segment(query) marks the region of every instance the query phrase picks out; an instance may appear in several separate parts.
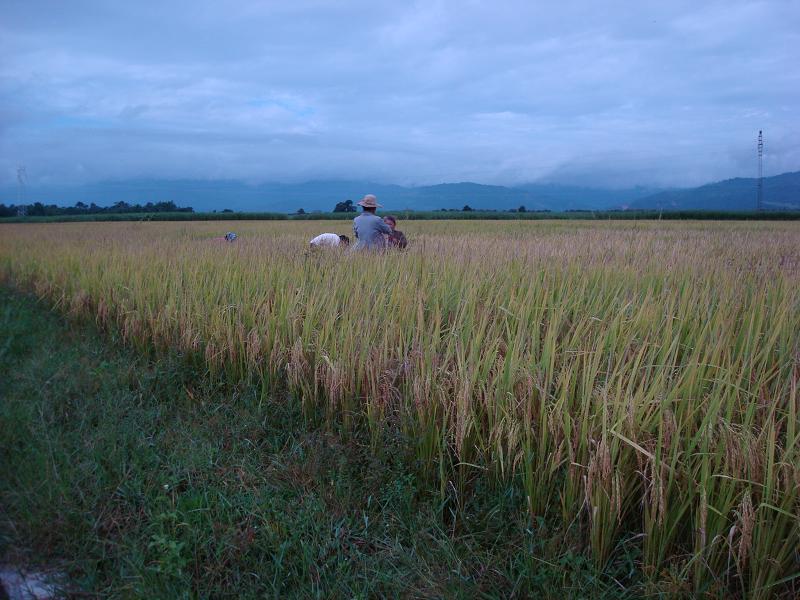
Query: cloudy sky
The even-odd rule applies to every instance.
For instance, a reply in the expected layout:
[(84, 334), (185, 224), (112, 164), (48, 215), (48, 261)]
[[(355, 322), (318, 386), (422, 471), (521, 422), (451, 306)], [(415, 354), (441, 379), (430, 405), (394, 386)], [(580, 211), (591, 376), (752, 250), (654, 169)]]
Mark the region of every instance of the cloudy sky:
[(763, 128), (768, 151), (765, 169), (768, 174), (800, 169), (800, 3), (793, 0), (657, 1), (449, 1), (397, 2), (332, 0), (147, 2), (3, 0), (0, 30), (0, 183), (14, 183), (18, 165), (25, 165), (30, 184), (86, 182), (133, 177), (184, 178), (235, 178), (252, 182), (321, 179), (368, 179), (387, 183), (420, 184), (456, 181), (509, 184), (540, 180), (599, 185), (693, 185), (733, 176), (754, 176), (756, 133)]

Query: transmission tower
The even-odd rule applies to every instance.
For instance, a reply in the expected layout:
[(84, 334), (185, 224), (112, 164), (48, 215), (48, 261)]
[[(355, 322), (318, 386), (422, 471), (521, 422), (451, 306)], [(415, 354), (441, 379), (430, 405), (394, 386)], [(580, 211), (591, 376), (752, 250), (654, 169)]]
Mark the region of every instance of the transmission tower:
[(757, 150), (758, 160), (757, 198), (757, 211), (764, 211), (763, 198), (763, 153), (764, 145), (762, 131), (759, 130)]
[(17, 211), (20, 216), (25, 216), (28, 208), (22, 203), (25, 195), (25, 189), (27, 178), (26, 166), (18, 166), (17, 171), (18, 192), (17, 195)]

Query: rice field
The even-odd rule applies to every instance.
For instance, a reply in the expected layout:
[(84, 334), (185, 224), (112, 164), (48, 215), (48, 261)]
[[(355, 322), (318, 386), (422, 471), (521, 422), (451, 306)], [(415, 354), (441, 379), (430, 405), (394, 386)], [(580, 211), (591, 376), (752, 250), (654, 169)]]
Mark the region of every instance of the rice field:
[[(93, 319), (145, 352), (179, 352), (226, 378), (263, 382), (265, 390), (285, 385), (308, 414), (351, 431), (367, 431), (372, 444), (399, 433), (411, 443), (419, 472), (444, 497), (466, 495), (476, 480), (523, 489), (532, 521), (541, 516), (577, 533), (579, 546), (600, 569), (621, 552), (635, 548), (643, 572), (653, 579), (675, 577), (689, 590), (762, 598), (793, 595), (800, 572), (800, 229), (799, 223), (454, 221), (400, 223), (412, 246), (404, 253), (309, 252), (307, 240), (320, 232), (351, 233), (349, 222), (301, 222), (0, 224), (0, 281), (32, 291), (64, 313)], [(227, 229), (240, 235), (233, 245), (213, 240)]]

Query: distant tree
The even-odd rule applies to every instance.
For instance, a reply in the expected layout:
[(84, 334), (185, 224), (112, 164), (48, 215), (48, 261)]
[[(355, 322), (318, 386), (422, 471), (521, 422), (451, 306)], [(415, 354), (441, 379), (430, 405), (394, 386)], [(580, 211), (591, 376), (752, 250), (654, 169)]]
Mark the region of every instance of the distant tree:
[(130, 206), (126, 202), (122, 201), (117, 201), (113, 206), (109, 208), (109, 212), (120, 213), (124, 213), (129, 212)]
[(0, 217), (11, 217), (17, 215), (17, 207), (11, 205), (7, 206), (3, 204), (0, 204)]
[(306, 213), (304, 209), (303, 208), (299, 208), (296, 214), (301, 215), (305, 215)]
[(353, 204), (353, 200), (347, 200), (336, 204), (333, 210), (334, 213), (349, 212), (356, 212), (356, 208)]
[(177, 207), (174, 202), (170, 201), (164, 202), (159, 202), (155, 204), (154, 209), (158, 212), (173, 212), (177, 210)]
[(89, 207), (84, 203), (82, 201), (78, 201), (75, 205), (75, 208), (82, 211), (88, 210)]
[(462, 210), (464, 212), (466, 212), (473, 211), (473, 210), (469, 205), (465, 205)]
[(227, 208), (222, 210), (222, 213), (232, 213), (235, 212), (231, 209)]
[(525, 213), (526, 211), (526, 207), (523, 205), (521, 205), (517, 210), (517, 212), (521, 213)]
[(45, 206), (40, 202), (36, 202), (28, 208), (27, 214), (31, 216), (45, 216), (46, 212), (45, 211)]

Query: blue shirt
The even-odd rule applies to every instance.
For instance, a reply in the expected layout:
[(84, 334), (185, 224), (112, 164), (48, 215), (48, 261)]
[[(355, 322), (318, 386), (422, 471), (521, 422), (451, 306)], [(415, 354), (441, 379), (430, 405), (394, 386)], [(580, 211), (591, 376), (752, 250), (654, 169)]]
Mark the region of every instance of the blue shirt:
[(381, 249), (385, 248), (385, 242), (382, 234), (391, 234), (391, 229), (379, 216), (369, 213), (363, 213), (353, 220), (353, 228), (355, 236), (358, 240), (355, 249)]

